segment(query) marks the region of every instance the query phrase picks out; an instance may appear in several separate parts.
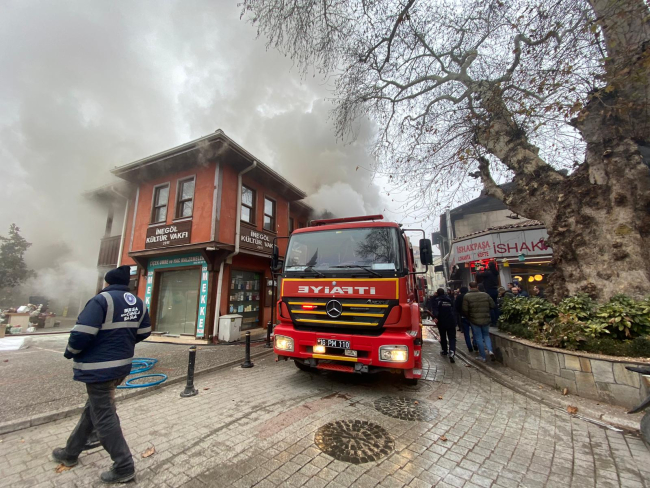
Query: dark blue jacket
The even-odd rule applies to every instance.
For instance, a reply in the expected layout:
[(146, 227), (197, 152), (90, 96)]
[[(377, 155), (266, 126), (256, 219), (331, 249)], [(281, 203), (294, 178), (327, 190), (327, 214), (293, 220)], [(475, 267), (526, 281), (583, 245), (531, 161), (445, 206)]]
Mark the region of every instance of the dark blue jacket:
[(128, 286), (122, 285), (110, 285), (88, 302), (78, 318), (77, 323), (71, 332), (64, 356), (73, 359), (74, 379), (85, 383), (97, 383), (125, 377), (130, 373), (135, 344), (147, 338), (151, 331), (148, 311), (140, 298), (130, 293)]
[(438, 321), (438, 325), (443, 326), (455, 326), (455, 320), (453, 304), (451, 298), (445, 294), (434, 298), (432, 302), (432, 314)]

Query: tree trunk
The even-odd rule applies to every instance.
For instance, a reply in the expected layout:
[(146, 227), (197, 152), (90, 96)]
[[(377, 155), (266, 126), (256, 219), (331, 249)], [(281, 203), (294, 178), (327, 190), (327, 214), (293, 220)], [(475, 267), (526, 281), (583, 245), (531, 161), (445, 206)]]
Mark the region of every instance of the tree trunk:
[(556, 272), (550, 276), (549, 296), (557, 300), (584, 291), (596, 299), (605, 300), (618, 293), (641, 297), (650, 295), (650, 114), (647, 109), (650, 98), (650, 30), (647, 23), (648, 9), (642, 0), (592, 0), (591, 4), (598, 18), (610, 58), (605, 65), (607, 86), (595, 93), (574, 122), (587, 144), (585, 162), (570, 176), (563, 177), (546, 165), (539, 164), (536, 149), (517, 128), (496, 92), (484, 97), (484, 108), (493, 115), (489, 125), (477, 132), (477, 141), (516, 173), (514, 190), (506, 194), (496, 186), (489, 175), (486, 162), (480, 165), (480, 171), (487, 193), (501, 199), (513, 210), (544, 223), (549, 233), (548, 243), (553, 249)]
[[(586, 160), (572, 175), (560, 179), (550, 176), (543, 167), (531, 173), (521, 173), (514, 177), (515, 188), (506, 194), (493, 182), (485, 184), (487, 193), (503, 200), (508, 207), (524, 216), (543, 221), (549, 234), (548, 245), (553, 248), (555, 272), (551, 276), (547, 295), (556, 300), (584, 291), (596, 299), (605, 300), (618, 293), (641, 297), (650, 294), (650, 180), (650, 169), (642, 154), (650, 151), (628, 137), (611, 138), (609, 128), (616, 127), (592, 106), (584, 122), (600, 117), (598, 122), (581, 128), (588, 142)], [(520, 158), (530, 150), (529, 144), (517, 150), (517, 145), (510, 137), (509, 156)], [(506, 135), (498, 138), (492, 129), (491, 140), (506, 139)]]

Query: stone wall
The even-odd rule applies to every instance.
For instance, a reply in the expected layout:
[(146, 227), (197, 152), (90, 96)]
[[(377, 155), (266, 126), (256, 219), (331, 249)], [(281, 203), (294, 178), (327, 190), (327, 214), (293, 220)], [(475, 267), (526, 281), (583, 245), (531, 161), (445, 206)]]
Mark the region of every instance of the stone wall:
[(636, 406), (650, 394), (650, 378), (627, 370), (626, 365), (648, 365), (648, 363), (623, 361), (615, 357), (590, 354), (543, 347), (525, 340), (512, 337), (492, 327), (491, 338), (497, 359), (505, 365), (532, 379), (561, 390), (567, 388), (570, 394), (628, 408)]

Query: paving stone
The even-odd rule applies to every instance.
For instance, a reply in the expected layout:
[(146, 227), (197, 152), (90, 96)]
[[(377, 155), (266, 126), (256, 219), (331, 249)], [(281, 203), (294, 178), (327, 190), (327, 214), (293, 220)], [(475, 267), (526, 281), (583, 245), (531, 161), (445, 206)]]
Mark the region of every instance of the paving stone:
[(569, 370), (578, 371), (582, 371), (581, 365), (580, 358), (576, 356), (569, 354), (563, 354), (564, 358), (564, 368)]
[(576, 380), (576, 384), (579, 395), (588, 398), (598, 399), (598, 390), (597, 390), (593, 375), (591, 373), (579, 372), (575, 373)]
[(596, 382), (609, 383), (615, 383), (615, 380), (613, 372), (612, 363), (605, 361), (590, 359), (593, 376)]
[(616, 383), (631, 386), (636, 388), (640, 388), (640, 379), (641, 375), (638, 373), (630, 371), (625, 368), (626, 364), (622, 363), (613, 363), (613, 370), (614, 376)]
[(558, 357), (558, 353), (551, 351), (547, 351), (545, 350), (543, 351), (545, 363), (545, 368), (546, 372), (552, 374), (556, 376), (560, 375), (560, 366)]
[[(260, 486), (291, 486), (312, 488), (426, 486), (475, 488), (529, 486), (596, 486), (595, 469), (601, 486), (613, 482), (635, 487), (649, 477), (650, 453), (643, 442), (633, 437), (601, 429), (538, 404), (488, 380), (476, 368), (461, 368), (438, 358), (435, 348), (423, 352), (434, 372), (435, 381), (422, 381), (415, 391), (405, 390), (400, 383), (368, 378), (371, 389), (345, 377), (303, 374), (289, 364), (257, 361), (256, 368), (245, 371), (238, 368), (200, 379), (210, 392), (193, 398), (191, 403), (178, 398), (178, 391), (163, 389), (149, 396), (126, 400), (118, 405), (124, 431), (135, 454), (153, 443), (157, 453), (149, 459), (137, 459), (138, 487), (162, 488), (220, 486)], [(55, 465), (46, 459), (51, 449), (64, 441), (77, 419), (64, 419), (0, 437), (0, 469), (21, 469), (0, 479), (0, 486), (75, 488), (96, 487), (97, 473), (111, 464), (103, 449), (82, 455), (81, 465), (60, 475), (53, 474)], [(314, 445), (314, 434), (322, 425), (340, 420), (376, 422), (394, 439), (395, 449), (376, 462), (351, 464), (331, 458)], [(373, 408), (375, 399), (395, 396), (434, 402), (438, 413), (435, 422), (405, 421), (384, 416)], [(545, 375), (556, 361), (561, 374), (578, 379), (585, 369), (561, 368), (572, 361), (544, 354)], [(519, 360), (528, 361), (527, 353), (519, 352)], [(608, 386), (632, 387), (619, 381)]]

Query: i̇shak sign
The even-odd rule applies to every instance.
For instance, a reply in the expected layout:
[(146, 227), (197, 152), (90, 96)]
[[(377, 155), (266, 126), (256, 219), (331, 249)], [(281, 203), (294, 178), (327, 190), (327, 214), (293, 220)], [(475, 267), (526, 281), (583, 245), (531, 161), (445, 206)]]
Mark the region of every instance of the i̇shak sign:
[(546, 229), (531, 229), (522, 231), (514, 231), (488, 234), (454, 243), (450, 259), (451, 266), (461, 263), (493, 258), (515, 258), (521, 254), (529, 256), (552, 255), (552, 249), (545, 244), (548, 237)]
[(176, 224), (148, 228), (147, 231), (145, 243), (145, 249), (152, 249), (191, 243), (190, 242), (192, 220), (175, 223)]

